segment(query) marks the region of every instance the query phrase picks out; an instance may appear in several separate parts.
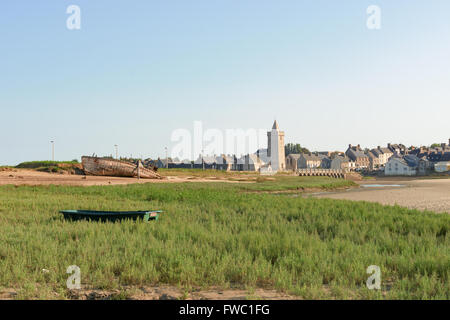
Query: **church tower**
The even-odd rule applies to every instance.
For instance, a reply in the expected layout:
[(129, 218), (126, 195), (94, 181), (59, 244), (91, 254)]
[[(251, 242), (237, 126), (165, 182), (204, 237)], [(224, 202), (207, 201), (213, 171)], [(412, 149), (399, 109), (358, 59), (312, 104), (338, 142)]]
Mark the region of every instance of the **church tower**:
[(268, 148), (267, 155), (270, 160), (271, 164), (272, 170), (277, 171), (283, 171), (286, 169), (285, 160), (284, 135), (285, 135), (283, 131), (280, 131), (277, 121), (275, 120), (271, 131), (267, 132), (268, 140)]

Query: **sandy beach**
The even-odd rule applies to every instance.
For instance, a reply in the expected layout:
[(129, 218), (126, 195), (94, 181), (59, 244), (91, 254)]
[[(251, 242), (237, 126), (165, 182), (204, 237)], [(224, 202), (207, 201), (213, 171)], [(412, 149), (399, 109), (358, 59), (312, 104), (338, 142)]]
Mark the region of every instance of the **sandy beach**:
[[(346, 191), (331, 193), (316, 194), (314, 197), (323, 198), (342, 199), (360, 201), (376, 202), (388, 205), (398, 205), (413, 209), (426, 210), (442, 213), (450, 213), (450, 179), (397, 178), (379, 178), (371, 180), (357, 181), (361, 188), (350, 189)], [(381, 187), (369, 187), (366, 185), (388, 185)]]

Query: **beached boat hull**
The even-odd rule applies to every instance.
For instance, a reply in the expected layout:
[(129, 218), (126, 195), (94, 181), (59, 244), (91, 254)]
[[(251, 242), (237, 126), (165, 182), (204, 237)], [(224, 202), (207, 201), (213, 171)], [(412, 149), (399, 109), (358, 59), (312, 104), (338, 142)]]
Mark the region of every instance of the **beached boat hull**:
[(108, 158), (102, 158), (82, 156), (82, 161), (83, 169), (85, 173), (90, 175), (105, 176), (132, 177), (138, 177), (146, 179), (162, 179), (162, 177), (156, 172), (140, 165), (139, 170), (136, 164)]

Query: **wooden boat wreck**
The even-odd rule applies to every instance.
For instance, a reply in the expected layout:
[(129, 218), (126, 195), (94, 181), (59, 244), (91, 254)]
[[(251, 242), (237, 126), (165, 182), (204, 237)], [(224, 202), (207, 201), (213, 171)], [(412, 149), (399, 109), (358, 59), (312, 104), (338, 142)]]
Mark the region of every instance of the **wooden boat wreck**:
[(153, 170), (146, 168), (142, 165), (140, 160), (138, 165), (132, 163), (109, 158), (100, 158), (96, 157), (82, 156), (82, 163), (85, 174), (100, 176), (134, 177), (146, 179), (163, 179), (163, 177)]

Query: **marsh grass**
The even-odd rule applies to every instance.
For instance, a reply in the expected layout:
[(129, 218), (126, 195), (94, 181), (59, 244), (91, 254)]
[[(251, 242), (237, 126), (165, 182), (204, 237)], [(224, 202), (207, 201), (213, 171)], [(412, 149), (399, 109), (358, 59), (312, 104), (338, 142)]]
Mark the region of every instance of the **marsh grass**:
[[(77, 265), (81, 268), (82, 286), (99, 289), (112, 290), (133, 286), (167, 284), (187, 289), (212, 287), (273, 288), (309, 299), (333, 298), (346, 299), (448, 299), (450, 295), (449, 281), (450, 265), (449, 216), (372, 203), (325, 199), (297, 198), (261, 193), (248, 193), (249, 186), (242, 184), (193, 182), (181, 184), (146, 184), (122, 186), (69, 187), (65, 186), (0, 186), (0, 287), (17, 288), (19, 299), (36, 298), (70, 298), (66, 286), (68, 265)], [(124, 210), (164, 209), (159, 220), (148, 223), (125, 221), (120, 223), (76, 222), (65, 221), (57, 211), (65, 209)], [(333, 184), (332, 179), (291, 181), (288, 176), (287, 180), (265, 181), (252, 184), (253, 190), (260, 190)], [(372, 291), (365, 287), (368, 265), (379, 265), (382, 272), (382, 291)]]
[(324, 177), (304, 177), (281, 175), (276, 175), (274, 176), (260, 176), (255, 179), (255, 184), (240, 184), (238, 188), (248, 191), (281, 191), (294, 190), (303, 191), (309, 189), (313, 189), (332, 190), (342, 188), (348, 188), (357, 186), (353, 181), (341, 179), (336, 179), (323, 176)]
[(56, 167), (59, 165), (69, 165), (78, 164), (78, 160), (73, 160), (71, 161), (33, 161), (23, 162), (17, 165), (15, 168), (30, 169), (35, 169), (51, 167)]

